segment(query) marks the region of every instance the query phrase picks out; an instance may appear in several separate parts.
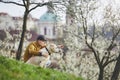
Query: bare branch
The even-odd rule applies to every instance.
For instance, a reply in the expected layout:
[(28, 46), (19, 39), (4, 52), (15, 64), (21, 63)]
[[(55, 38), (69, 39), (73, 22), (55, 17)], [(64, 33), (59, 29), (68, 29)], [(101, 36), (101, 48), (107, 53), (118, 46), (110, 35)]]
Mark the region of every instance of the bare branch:
[(92, 45), (89, 44), (87, 40), (87, 22), (85, 17), (84, 19), (83, 13), (81, 9), (80, 7), (80, 11), (81, 11), (80, 13), (82, 18), (83, 26), (85, 37), (85, 42), (87, 46), (91, 49), (94, 54), (96, 60), (98, 65), (100, 66), (100, 60), (99, 56), (98, 56), (96, 51), (95, 50), (92, 46)]
[(25, 1), (26, 0), (22, 0), (25, 8), (27, 8)]
[(113, 44), (116, 38), (119, 34), (120, 32), (120, 27), (119, 29), (116, 33), (116, 34), (113, 35), (112, 40), (108, 48), (107, 47), (107, 51), (109, 51), (113, 49), (114, 47), (114, 45)]
[(94, 24), (93, 28), (94, 26), (93, 31), (93, 33), (91, 39), (92, 37), (91, 46), (92, 46), (95, 39), (95, 24)]
[(10, 1), (6, 1), (0, 0), (1, 4), (2, 3), (14, 4), (21, 6), (25, 6), (24, 5), (16, 2)]
[(29, 10), (29, 12), (33, 10), (38, 7), (41, 7), (45, 5), (49, 5), (50, 3), (51, 2), (47, 2), (42, 4), (40, 3), (30, 3), (33, 4), (37, 4), (37, 5)]
[(105, 55), (102, 57), (101, 62), (102, 64), (106, 58), (107, 51), (106, 53), (105, 51)]
[[(110, 59), (110, 52), (105, 52), (105, 55), (102, 58), (101, 62), (103, 65), (106, 64), (109, 60)], [(103, 63), (103, 61), (105, 62)], [(104, 61), (105, 60), (105, 61)]]
[(117, 60), (117, 58), (114, 58), (110, 60), (103, 64), (103, 67), (106, 67), (108, 64)]

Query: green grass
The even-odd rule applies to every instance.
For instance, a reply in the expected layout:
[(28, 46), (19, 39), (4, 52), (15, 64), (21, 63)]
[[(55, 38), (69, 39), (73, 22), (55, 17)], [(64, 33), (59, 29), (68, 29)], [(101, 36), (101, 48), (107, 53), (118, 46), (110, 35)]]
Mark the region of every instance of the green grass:
[(83, 80), (82, 78), (74, 76), (75, 75), (60, 72), (55, 70), (50, 69), (46, 69), (39, 67), (34, 66), (26, 64), (20, 61), (15, 61), (17, 60), (10, 59), (0, 56), (0, 80)]

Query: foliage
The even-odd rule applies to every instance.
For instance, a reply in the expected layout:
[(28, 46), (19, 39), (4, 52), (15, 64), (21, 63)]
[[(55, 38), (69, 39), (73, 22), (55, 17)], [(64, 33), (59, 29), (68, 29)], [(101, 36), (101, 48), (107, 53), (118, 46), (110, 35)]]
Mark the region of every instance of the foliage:
[(14, 61), (16, 60), (5, 58), (7, 57), (0, 56), (0, 64), (1, 62), (0, 69), (0, 80), (83, 80), (82, 78), (74, 76), (75, 75), (64, 73), (62, 73), (55, 70), (49, 69), (43, 69), (43, 68), (30, 65), (28, 65), (22, 62)]
[[(116, 11), (113, 7), (110, 2), (108, 5), (104, 6), (98, 1), (100, 0), (70, 0), (64, 1), (66, 0), (60, 0), (64, 3), (61, 4), (66, 7), (66, 24), (65, 29), (66, 33), (65, 42), (69, 49), (69, 51), (67, 54), (68, 58), (67, 56), (68, 61), (65, 62), (69, 63), (68, 62), (70, 63), (65, 65), (70, 66), (65, 70), (70, 71), (72, 71), (72, 69), (74, 73), (75, 68), (77, 72), (80, 72), (81, 69), (81, 74), (86, 76), (87, 78), (86, 73), (87, 75), (91, 74), (88, 76), (89, 80), (91, 76), (94, 77), (98, 77), (98, 80), (101, 80), (106, 79), (105, 77), (111, 76), (112, 72), (110, 71), (113, 70), (114, 66), (114, 62), (115, 62), (119, 54), (119, 38), (120, 32), (119, 21), (119, 17), (118, 17), (120, 13), (118, 12), (119, 8), (120, 7), (116, 7)], [(82, 49), (81, 49), (82, 47), (85, 51), (84, 47), (92, 51), (91, 52), (87, 51), (84, 54), (88, 56), (82, 57)], [(76, 57), (76, 55), (78, 52), (80, 56)], [(82, 64), (81, 60), (85, 60), (84, 61)], [(110, 66), (109, 70), (105, 67), (109, 67)], [(91, 70), (89, 70), (90, 67), (91, 64)], [(93, 80), (97, 80), (95, 79), (91, 78)], [(82, 59), (85, 58), (86, 58), (86, 60)], [(89, 67), (89, 68), (86, 68), (86, 66)], [(80, 60), (77, 59), (80, 58)], [(74, 63), (74, 64), (72, 63), (73, 61)], [(83, 64), (86, 63), (85, 65)], [(77, 69), (76, 67), (77, 64)], [(97, 72), (96, 70), (97, 67)], [(92, 75), (95, 74), (94, 76)], [(93, 57), (94, 55), (94, 59)], [(85, 68), (85, 72), (84, 70)], [(94, 54), (91, 54), (92, 53)]]

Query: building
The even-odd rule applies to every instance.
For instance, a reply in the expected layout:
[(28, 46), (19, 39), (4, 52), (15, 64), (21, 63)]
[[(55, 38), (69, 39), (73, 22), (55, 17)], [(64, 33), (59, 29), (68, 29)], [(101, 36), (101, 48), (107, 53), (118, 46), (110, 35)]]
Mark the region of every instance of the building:
[[(27, 31), (37, 32), (34, 34), (38, 35), (40, 34), (45, 35), (48, 40), (55, 40), (59, 38), (59, 39), (62, 38), (63, 32), (62, 27), (61, 29), (62, 25), (62, 21), (61, 23), (59, 18), (58, 20), (58, 16), (52, 12), (52, 11), (48, 9), (48, 11), (40, 17), (40, 19), (31, 18), (33, 17), (29, 14), (28, 16), (27, 25)], [(22, 29), (23, 22), (23, 18), (21, 17), (15, 17), (8, 15), (10, 14), (4, 13), (0, 13), (0, 30), (7, 29), (5, 30), (9, 30), (9, 32), (12, 30), (21, 31)], [(32, 42), (33, 37), (32, 39), (30, 39)], [(31, 35), (35, 37), (37, 36)]]
[[(21, 29), (22, 29), (23, 22), (23, 18), (21, 17), (12, 17), (12, 21), (14, 22), (15, 28), (16, 29), (20, 30)], [(32, 17), (29, 13), (27, 21), (27, 30), (30, 30), (34, 28), (35, 26), (35, 21), (34, 20), (36, 19), (32, 18)]]
[(62, 22), (61, 24), (60, 20), (56, 14), (54, 14), (52, 10), (48, 8), (48, 11), (40, 17), (39, 23), (39, 27), (37, 33), (40, 34), (47, 36), (45, 37), (51, 40), (54, 40), (62, 37), (62, 27), (61, 29)]
[(15, 29), (15, 27), (12, 17), (8, 14), (3, 12), (1, 13), (0, 14), (0, 30), (5, 29), (11, 29), (9, 28), (14, 29)]

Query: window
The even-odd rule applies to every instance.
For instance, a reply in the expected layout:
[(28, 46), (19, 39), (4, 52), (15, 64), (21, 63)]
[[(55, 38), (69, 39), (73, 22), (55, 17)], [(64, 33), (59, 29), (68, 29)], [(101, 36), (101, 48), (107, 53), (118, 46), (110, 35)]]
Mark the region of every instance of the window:
[(53, 28), (53, 35), (55, 35), (55, 25)]
[(45, 26), (44, 31), (44, 35), (47, 35), (47, 28)]

